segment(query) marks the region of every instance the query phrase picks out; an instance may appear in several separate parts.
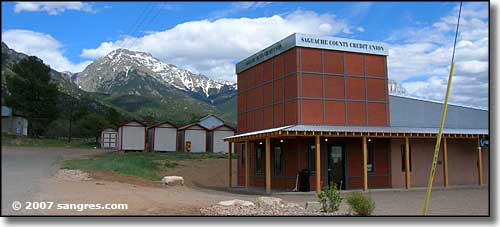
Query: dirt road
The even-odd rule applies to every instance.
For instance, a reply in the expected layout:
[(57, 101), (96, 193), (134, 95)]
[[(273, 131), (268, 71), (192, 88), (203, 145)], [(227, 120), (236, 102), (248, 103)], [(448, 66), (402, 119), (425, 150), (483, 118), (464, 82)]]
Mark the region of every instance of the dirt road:
[(24, 147), (2, 147), (2, 214), (9, 215), (19, 214), (11, 209), (12, 201), (31, 201), (34, 195), (40, 192), (41, 188), (59, 168), (58, 164), (60, 160), (88, 155), (98, 154), (106, 151), (99, 150), (73, 149), (53, 148), (55, 149)]
[[(227, 161), (223, 159), (195, 160), (179, 160), (177, 168), (168, 170), (161, 174), (185, 176), (186, 182), (185, 186), (163, 187), (160, 183), (142, 180), (138, 178), (125, 176), (117, 174), (95, 171), (90, 172), (91, 180), (71, 180), (52, 177), (58, 167), (57, 162), (62, 159), (102, 153), (104, 151), (88, 150), (69, 150), (8, 148), (2, 150), (2, 214), (24, 215), (28, 214), (41, 215), (189, 215), (200, 215), (200, 208), (209, 206), (224, 200), (238, 199), (247, 200), (254, 200), (259, 196), (232, 193), (224, 191), (227, 165)], [(448, 215), (488, 215), (488, 187), (476, 188), (454, 189), (433, 191), (432, 198), (429, 209), (429, 214)], [(373, 190), (368, 194), (376, 203), (375, 215), (420, 215), (425, 190), (418, 190), (406, 191)], [(127, 204), (127, 209), (117, 209), (113, 210), (103, 209), (64, 210), (60, 209), (30, 210), (12, 211), (10, 202), (17, 199), (27, 201), (49, 201), (58, 204)], [(273, 196), (304, 206), (306, 201), (316, 201), (315, 193), (305, 195), (281, 194)], [(340, 208), (349, 209), (345, 203)], [(347, 196), (349, 192), (344, 192), (342, 196)]]

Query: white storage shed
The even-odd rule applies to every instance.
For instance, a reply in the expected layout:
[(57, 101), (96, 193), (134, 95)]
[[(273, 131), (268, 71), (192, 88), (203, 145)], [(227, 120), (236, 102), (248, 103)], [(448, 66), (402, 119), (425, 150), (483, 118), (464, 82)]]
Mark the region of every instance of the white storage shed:
[(111, 128), (109, 128), (101, 130), (100, 136), (101, 146), (102, 149), (116, 149), (117, 145), (117, 132), (116, 130)]
[(146, 151), (146, 125), (143, 123), (135, 120), (123, 124), (118, 127), (118, 142), (117, 146), (118, 150), (123, 151)]
[(164, 122), (148, 127), (148, 139), (149, 147), (151, 151), (177, 151), (177, 126), (169, 122)]
[(204, 127), (197, 123), (193, 123), (179, 128), (179, 144), (182, 151), (189, 152), (197, 153), (202, 152), (206, 152), (207, 150), (206, 144), (207, 138), (207, 131)]
[(208, 132), (209, 144), (210, 151), (216, 153), (227, 153), (228, 149), (228, 142), (222, 140), (226, 137), (232, 136), (235, 134), (236, 130), (232, 127), (228, 125), (224, 124), (219, 126), (212, 129)]

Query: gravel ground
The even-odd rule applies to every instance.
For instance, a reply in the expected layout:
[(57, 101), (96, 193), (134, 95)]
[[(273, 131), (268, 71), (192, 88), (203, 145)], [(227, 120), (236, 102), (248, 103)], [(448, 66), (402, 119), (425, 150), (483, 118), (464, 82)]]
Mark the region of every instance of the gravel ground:
[[(200, 209), (201, 214), (205, 216), (324, 216), (347, 215), (347, 213), (338, 212), (336, 213), (325, 213), (317, 211), (307, 210), (300, 206), (299, 204), (287, 202), (279, 198), (273, 197), (258, 197), (252, 205), (242, 205), (238, 204), (228, 205), (222, 205), (218, 204), (205, 208)], [(268, 198), (275, 200), (279, 200), (278, 203), (271, 204), (267, 204), (259, 201)]]

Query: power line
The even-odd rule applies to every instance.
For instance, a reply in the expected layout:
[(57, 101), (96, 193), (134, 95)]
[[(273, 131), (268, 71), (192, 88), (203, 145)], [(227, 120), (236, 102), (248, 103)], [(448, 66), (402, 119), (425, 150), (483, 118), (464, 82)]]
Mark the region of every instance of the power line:
[[(131, 26), (129, 30), (126, 34), (132, 37), (134, 37), (133, 36), (137, 29), (144, 21), (148, 16), (149, 14), (148, 10), (150, 11), (152, 8), (152, 3), (148, 3), (148, 5), (146, 5), (138, 18), (136, 22), (133, 26)], [(123, 44), (123, 48), (128, 48), (131, 41), (129, 40), (131, 39), (126, 39), (124, 43)]]

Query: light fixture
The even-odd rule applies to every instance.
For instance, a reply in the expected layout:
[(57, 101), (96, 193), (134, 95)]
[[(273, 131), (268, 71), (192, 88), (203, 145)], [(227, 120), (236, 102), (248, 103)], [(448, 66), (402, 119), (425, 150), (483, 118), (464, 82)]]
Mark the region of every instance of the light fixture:
[(371, 139), (368, 139), (368, 142), (371, 142)]
[(281, 140), (280, 139), (280, 143), (283, 143), (285, 141)]
[(259, 145), (262, 145), (264, 143), (260, 142), (259, 141)]
[(328, 140), (328, 138), (324, 138), (326, 139), (323, 141), (327, 142)]

